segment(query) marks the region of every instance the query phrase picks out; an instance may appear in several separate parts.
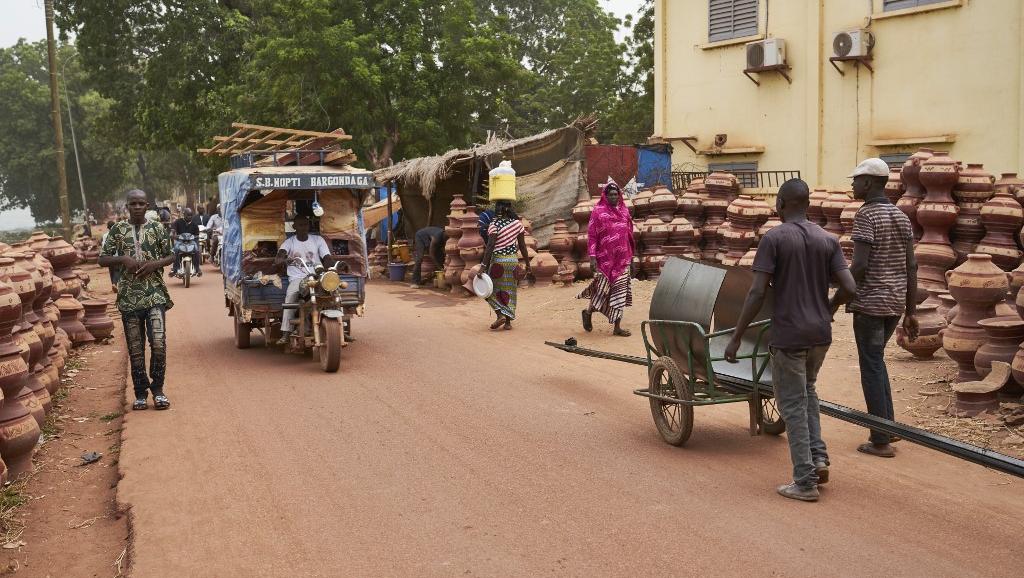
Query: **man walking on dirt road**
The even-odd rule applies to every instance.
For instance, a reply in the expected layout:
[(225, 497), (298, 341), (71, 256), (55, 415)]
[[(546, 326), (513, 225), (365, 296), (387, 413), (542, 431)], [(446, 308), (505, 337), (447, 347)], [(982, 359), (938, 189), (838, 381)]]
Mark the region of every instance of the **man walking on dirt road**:
[[(162, 224), (145, 219), (148, 202), (144, 191), (135, 189), (128, 192), (126, 203), (130, 220), (116, 223), (107, 236), (97, 263), (102, 267), (115, 268), (120, 272), (117, 287), (117, 306), (121, 314), (130, 362), (135, 398), (133, 410), (146, 410), (148, 392), (152, 391), (155, 409), (168, 409), (171, 405), (163, 390), (166, 365), (165, 313), (173, 305), (163, 278), (163, 268), (170, 265), (174, 259), (167, 230)], [(150, 367), (147, 375), (145, 361), (145, 350), (147, 338), (150, 344)]]
[[(912, 342), (918, 336), (918, 324), (915, 318), (917, 269), (910, 219), (886, 197), (884, 189), (888, 179), (889, 166), (880, 158), (870, 158), (859, 164), (852, 174), (854, 197), (865, 202), (855, 215), (852, 236), (855, 245), (851, 271), (857, 283), (857, 294), (846, 307), (853, 315), (853, 328), (858, 351), (862, 387), (869, 414), (894, 421), (894, 411), (890, 384), (883, 351), (903, 316), (903, 329)], [(895, 457), (890, 434), (872, 430), (868, 442), (859, 446), (857, 451), (880, 457)]]
[(809, 188), (801, 179), (790, 179), (783, 184), (777, 195), (776, 209), (784, 224), (769, 231), (760, 241), (753, 265), (754, 279), (732, 338), (725, 351), (725, 359), (735, 363), (743, 334), (762, 307), (769, 283), (773, 287), (774, 303), (771, 337), (771, 369), (775, 395), (782, 418), (785, 422), (793, 467), (793, 481), (777, 488), (778, 493), (788, 498), (805, 501), (817, 501), (819, 495), (818, 484), (827, 483), (829, 462), (825, 444), (821, 438), (819, 404), (815, 386), (817, 376), (831, 343), (831, 313), (828, 296), (830, 281), (837, 281), (843, 294), (852, 295), (856, 287), (837, 239), (806, 218), (809, 201)]

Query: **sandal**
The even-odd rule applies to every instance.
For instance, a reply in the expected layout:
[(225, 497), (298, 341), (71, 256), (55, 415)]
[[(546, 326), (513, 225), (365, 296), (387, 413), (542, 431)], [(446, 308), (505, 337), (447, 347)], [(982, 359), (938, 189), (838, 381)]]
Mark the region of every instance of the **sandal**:
[(632, 335), (630, 331), (626, 329), (624, 329), (614, 330), (613, 335), (618, 336), (625, 337), (629, 337)]
[(860, 452), (878, 457), (889, 458), (895, 458), (895, 451), (887, 444), (881, 447), (871, 443), (865, 443), (858, 446), (857, 450)]
[(506, 319), (502, 316), (499, 316), (497, 320), (489, 326), (491, 330), (495, 330), (499, 329), (502, 325), (506, 323)]
[(143, 397), (144, 398), (137, 398), (134, 402), (132, 408), (134, 410), (147, 410), (148, 406), (147, 398)]
[(164, 394), (154, 395), (154, 405), (157, 410), (165, 410), (170, 407), (170, 403), (168, 398)]
[(585, 331), (590, 332), (593, 330), (592, 319), (592, 312), (587, 310), (582, 310), (582, 321), (583, 327)]
[(511, 320), (507, 320), (506, 318), (506, 320), (503, 327), (504, 330), (511, 330), (512, 328)]

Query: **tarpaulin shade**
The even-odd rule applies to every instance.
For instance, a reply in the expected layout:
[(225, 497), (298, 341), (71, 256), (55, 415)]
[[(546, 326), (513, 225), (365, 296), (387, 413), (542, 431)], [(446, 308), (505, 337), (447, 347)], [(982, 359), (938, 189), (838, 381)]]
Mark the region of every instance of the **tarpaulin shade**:
[(616, 145), (587, 145), (585, 149), (587, 180), (587, 187), (591, 197), (599, 197), (599, 187), (611, 177), (622, 187), (637, 174), (638, 161), (636, 148), (632, 146)]
[[(372, 228), (381, 222), (386, 220), (388, 215), (388, 204), (386, 195), (384, 199), (364, 209), (363, 213), (365, 226), (368, 228)], [(397, 195), (392, 195), (392, 212), (397, 213), (401, 208), (401, 198)]]
[(671, 147), (666, 145), (637, 146), (638, 158), (638, 163), (636, 179), (638, 183), (645, 187), (653, 187), (659, 185), (671, 188), (672, 184), (671, 177), (672, 166), (671, 161)]

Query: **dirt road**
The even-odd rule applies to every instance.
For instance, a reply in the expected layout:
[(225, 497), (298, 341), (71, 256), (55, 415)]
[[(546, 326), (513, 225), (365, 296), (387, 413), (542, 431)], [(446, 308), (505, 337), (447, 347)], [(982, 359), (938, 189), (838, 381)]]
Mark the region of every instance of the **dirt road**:
[[(544, 346), (544, 339), (562, 339), (580, 331), (542, 308), (557, 299), (573, 310), (570, 289), (535, 289), (523, 293), (516, 330), (490, 333), (487, 306), (387, 283), (369, 287), (366, 317), (355, 321), (357, 343), (344, 350), (342, 372), (326, 376), (312, 360), (261, 349), (235, 350), (217, 275), (212, 272), (186, 291), (171, 283), (177, 305), (168, 315), (170, 412), (136, 412), (126, 417), (118, 499), (130, 507), (133, 529), (132, 576), (534, 576), (763, 575), (1016, 576), (1024, 560), (1020, 544), (1024, 505), (1023, 482), (904, 442), (895, 461), (872, 458), (853, 451), (864, 431), (826, 417), (823, 424), (833, 463), (832, 479), (818, 504), (793, 503), (773, 493), (790, 472), (785, 438), (748, 436), (746, 405), (697, 408), (694, 435), (685, 449), (669, 447), (656, 435), (646, 402), (630, 392), (645, 379), (643, 368), (572, 356)], [(597, 347), (636, 351), (640, 340), (612, 338), (603, 323), (586, 342)], [(856, 400), (856, 391), (830, 392), (826, 370), (822, 396), (839, 401)], [(830, 370), (849, 383), (849, 358)], [(638, 307), (628, 313), (634, 333), (646, 308)]]

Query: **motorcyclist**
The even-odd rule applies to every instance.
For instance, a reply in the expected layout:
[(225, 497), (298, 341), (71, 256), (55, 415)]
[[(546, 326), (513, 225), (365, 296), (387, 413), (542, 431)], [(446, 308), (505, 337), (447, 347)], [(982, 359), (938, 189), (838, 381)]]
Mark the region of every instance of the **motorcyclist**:
[(220, 214), (220, 205), (218, 204), (215, 211), (210, 215), (207, 226), (208, 228), (211, 258), (215, 258), (218, 254), (220, 239), (223, 234), (223, 220)]
[(184, 253), (178, 240), (179, 236), (187, 233), (193, 235), (196, 249), (193, 252), (193, 261), (197, 266), (197, 277), (202, 277), (202, 268), (198, 265), (202, 262), (198, 243), (200, 233), (198, 220), (195, 219), (191, 208), (186, 207), (183, 212), (183, 216), (174, 222), (171, 228), (171, 233), (175, 256), (175, 264), (170, 275), (175, 276), (180, 274), (180, 265), (182, 257)]

